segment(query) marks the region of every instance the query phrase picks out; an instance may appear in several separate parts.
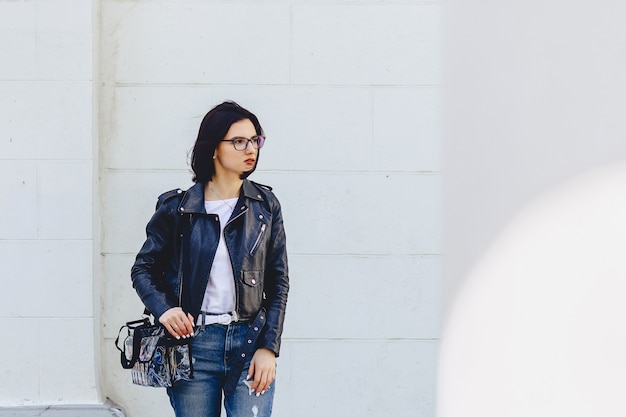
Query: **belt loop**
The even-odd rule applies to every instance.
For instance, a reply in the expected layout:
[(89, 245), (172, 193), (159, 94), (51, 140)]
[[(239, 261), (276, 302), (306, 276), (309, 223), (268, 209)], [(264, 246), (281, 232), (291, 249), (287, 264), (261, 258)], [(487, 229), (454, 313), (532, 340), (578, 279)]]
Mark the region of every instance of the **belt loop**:
[(201, 325), (200, 330), (203, 331), (205, 330), (206, 317), (206, 313), (205, 311), (201, 311)]

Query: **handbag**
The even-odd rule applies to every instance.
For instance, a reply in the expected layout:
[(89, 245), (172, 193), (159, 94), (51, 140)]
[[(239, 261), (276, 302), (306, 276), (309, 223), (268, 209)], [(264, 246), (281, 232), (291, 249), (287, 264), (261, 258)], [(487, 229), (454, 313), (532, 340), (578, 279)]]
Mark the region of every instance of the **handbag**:
[[(170, 336), (166, 329), (161, 324), (153, 324), (149, 317), (129, 322), (121, 327), (115, 342), (115, 346), (120, 352), (120, 357), (122, 368), (131, 370), (131, 379), (133, 384), (152, 387), (171, 387), (176, 381), (193, 379), (193, 365), (191, 359), (191, 350), (190, 339), (176, 339)], [(126, 327), (126, 333), (122, 347), (118, 346), (122, 332)]]

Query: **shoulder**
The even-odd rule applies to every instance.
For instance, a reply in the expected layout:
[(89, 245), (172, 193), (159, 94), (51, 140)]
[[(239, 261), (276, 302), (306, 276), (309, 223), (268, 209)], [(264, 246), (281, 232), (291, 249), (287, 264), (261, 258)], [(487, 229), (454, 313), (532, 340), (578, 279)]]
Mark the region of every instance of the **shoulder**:
[(275, 194), (272, 187), (268, 185), (263, 184), (252, 181), (250, 181), (258, 195), (258, 198), (262, 199), (271, 203), (278, 203), (278, 199)]
[(255, 182), (254, 181), (250, 181), (253, 185), (262, 190), (263, 191), (270, 192), (274, 189), (271, 186)]
[(179, 188), (162, 193), (157, 199), (156, 208), (154, 209), (158, 210), (161, 206), (174, 204), (177, 205), (180, 201), (185, 191)]
[(259, 183), (249, 180), (244, 180), (243, 186), (243, 190), (244, 196), (248, 198), (253, 201), (266, 205), (270, 211), (280, 207), (278, 199), (274, 193), (271, 186)]
[(281, 204), (278, 198), (275, 194), (272, 187), (264, 184), (253, 182), (254, 187), (260, 192), (258, 196), (261, 204), (265, 205), (270, 212), (279, 215), (282, 211)]

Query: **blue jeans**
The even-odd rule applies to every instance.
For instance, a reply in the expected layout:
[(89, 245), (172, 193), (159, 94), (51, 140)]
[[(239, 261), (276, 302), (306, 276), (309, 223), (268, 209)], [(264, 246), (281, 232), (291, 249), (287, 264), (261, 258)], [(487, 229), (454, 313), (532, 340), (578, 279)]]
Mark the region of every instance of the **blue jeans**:
[[(171, 404), (177, 417), (220, 417), (224, 383), (232, 363), (245, 341), (248, 330), (248, 324), (235, 322), (228, 325), (214, 324), (206, 326), (204, 330), (200, 330), (191, 343), (194, 371), (194, 379), (187, 381), (177, 381), (172, 388), (167, 389)], [(235, 392), (224, 399), (224, 407), (228, 417), (271, 417), (275, 381), (264, 394), (257, 396), (255, 392), (250, 392), (246, 379), (250, 358), (240, 376)]]

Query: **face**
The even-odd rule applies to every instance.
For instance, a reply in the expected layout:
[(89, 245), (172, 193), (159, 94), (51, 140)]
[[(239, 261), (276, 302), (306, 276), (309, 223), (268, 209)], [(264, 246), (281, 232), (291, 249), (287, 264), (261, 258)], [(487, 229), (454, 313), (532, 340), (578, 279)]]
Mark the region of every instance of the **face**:
[[(258, 150), (253, 147), (251, 143), (248, 143), (246, 148), (241, 151), (235, 149), (232, 142), (226, 142), (222, 141), (217, 147), (215, 151), (215, 160), (214, 158), (216, 176), (224, 175), (228, 176), (235, 175), (238, 177), (245, 172), (251, 171), (255, 167), (258, 154)], [(256, 131), (252, 122), (247, 119), (243, 119), (232, 124), (224, 139), (228, 140), (236, 137), (251, 138), (256, 136)]]

